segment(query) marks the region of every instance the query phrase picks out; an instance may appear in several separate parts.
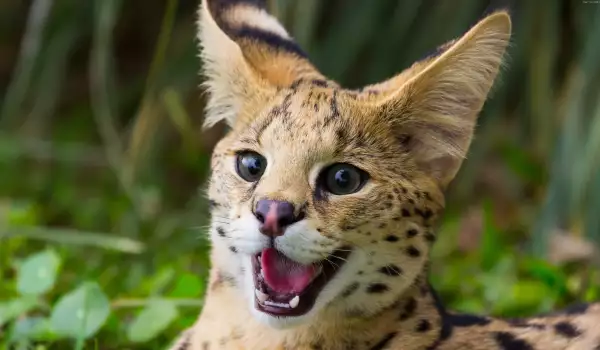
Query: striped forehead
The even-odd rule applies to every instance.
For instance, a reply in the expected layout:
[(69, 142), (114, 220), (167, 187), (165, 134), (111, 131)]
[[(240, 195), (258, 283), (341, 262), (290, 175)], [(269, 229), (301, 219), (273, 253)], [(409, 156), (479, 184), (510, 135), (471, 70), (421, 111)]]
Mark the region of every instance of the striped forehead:
[[(325, 134), (335, 130), (340, 123), (344, 123), (344, 119), (340, 111), (339, 100), (339, 90), (332, 88), (327, 88), (324, 81), (309, 82), (318, 85), (305, 87), (296, 86), (280, 94), (268, 105), (264, 109), (251, 125), (249, 137), (259, 144), (264, 143), (264, 138), (268, 135), (286, 133), (296, 135), (301, 131), (310, 131), (320, 138)], [(314, 130), (321, 130), (315, 134)]]

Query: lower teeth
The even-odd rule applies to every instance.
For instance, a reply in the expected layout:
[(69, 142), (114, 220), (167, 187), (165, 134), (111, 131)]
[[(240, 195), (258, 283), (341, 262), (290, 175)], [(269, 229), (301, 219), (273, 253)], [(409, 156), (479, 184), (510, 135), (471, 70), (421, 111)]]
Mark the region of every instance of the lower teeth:
[(294, 296), (287, 304), (285, 303), (279, 303), (268, 300), (269, 296), (261, 291), (257, 289), (255, 289), (255, 296), (260, 303), (265, 305), (278, 307), (283, 308), (296, 308), (299, 304), (300, 299), (298, 295)]
[(268, 300), (264, 302), (265, 305), (278, 307), (283, 308), (290, 308), (290, 305), (288, 304), (272, 302)]

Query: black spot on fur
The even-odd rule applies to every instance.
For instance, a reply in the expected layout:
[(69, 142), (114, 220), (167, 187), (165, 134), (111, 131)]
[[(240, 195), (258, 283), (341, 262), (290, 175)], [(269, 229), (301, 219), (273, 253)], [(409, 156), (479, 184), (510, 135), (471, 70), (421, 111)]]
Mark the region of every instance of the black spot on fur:
[(402, 216), (405, 217), (410, 217), (411, 215), (409, 210), (405, 208), (403, 208), (401, 212), (402, 212)]
[(358, 282), (354, 282), (347, 287), (346, 288), (342, 293), (341, 295), (343, 298), (347, 298), (348, 297), (358, 290), (358, 289), (360, 285)]
[(420, 333), (423, 333), (428, 331), (432, 329), (431, 324), (428, 320), (422, 319), (424, 320), (420, 320), (416, 328), (416, 331)]
[(417, 302), (416, 299), (411, 297), (406, 303), (402, 312), (400, 315), (399, 319), (402, 321), (409, 319), (413, 315), (415, 311), (417, 306)]
[(312, 84), (321, 87), (327, 87), (328, 85), (327, 81), (319, 79), (314, 79), (313, 81), (312, 79)]
[(475, 315), (461, 314), (447, 314), (447, 320), (454, 326), (460, 327), (483, 326), (488, 325), (491, 321), (487, 318)]
[(412, 238), (418, 235), (418, 230), (414, 229), (411, 229), (407, 230), (406, 234), (408, 238)]
[(542, 330), (546, 328), (546, 326), (542, 324), (534, 323), (531, 322), (527, 320), (519, 319), (508, 319), (510, 320), (506, 320), (509, 324), (510, 326), (520, 328), (534, 328), (540, 330)]
[(415, 247), (411, 245), (406, 248), (406, 252), (410, 257), (414, 257), (415, 258), (420, 256), (421, 254), (421, 252)]
[(577, 330), (575, 326), (568, 322), (564, 321), (558, 323), (554, 325), (554, 328), (557, 334), (559, 334), (565, 337), (572, 338), (579, 336), (582, 333), (578, 330)]
[(210, 343), (205, 341), (205, 342), (202, 343), (202, 350), (210, 350)]
[(387, 236), (386, 235), (385, 240), (388, 242), (396, 242), (400, 239), (398, 237), (392, 234), (391, 234)]
[(386, 284), (380, 283), (372, 283), (374, 284), (370, 284), (367, 289), (367, 293), (371, 293), (376, 294), (387, 292), (389, 289), (389, 288)]
[(372, 347), (371, 346), (370, 350), (383, 350), (393, 339), (397, 334), (397, 332), (392, 332), (385, 336), (385, 337)]
[(213, 200), (209, 200), (209, 209), (211, 209), (211, 210), (216, 208), (219, 207), (219, 203), (217, 203), (217, 202)]
[(391, 265), (384, 266), (382, 267), (378, 270), (379, 272), (388, 276), (395, 277), (402, 275), (402, 269), (394, 264), (389, 264)]
[(226, 237), (226, 233), (222, 227), (217, 227), (216, 229), (219, 236), (224, 237)]
[(236, 247), (232, 246), (230, 246), (229, 249), (231, 252), (236, 253), (238, 252)]
[(506, 332), (495, 332), (494, 337), (501, 350), (535, 350), (532, 346), (524, 340), (518, 339), (510, 333)]
[(427, 232), (426, 231), (425, 236), (426, 241), (431, 242), (431, 243), (435, 241), (436, 238), (435, 235), (430, 232)]
[(424, 213), (423, 214), (423, 218), (426, 220), (430, 219), (433, 215), (433, 212), (429, 209), (425, 209)]

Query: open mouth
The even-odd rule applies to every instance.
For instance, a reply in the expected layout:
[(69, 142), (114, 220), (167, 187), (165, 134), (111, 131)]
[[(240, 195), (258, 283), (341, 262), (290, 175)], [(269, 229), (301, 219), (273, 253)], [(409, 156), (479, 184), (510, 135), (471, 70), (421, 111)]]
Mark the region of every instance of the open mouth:
[(290, 259), (274, 248), (267, 248), (260, 253), (252, 257), (252, 261), (255, 290), (255, 307), (259, 310), (273, 316), (285, 317), (290, 316), (299, 316), (307, 313), (313, 306), (319, 294), (327, 284), (335, 275), (345, 262), (351, 250), (346, 248), (337, 250), (328, 257), (320, 262), (307, 265), (303, 265)]

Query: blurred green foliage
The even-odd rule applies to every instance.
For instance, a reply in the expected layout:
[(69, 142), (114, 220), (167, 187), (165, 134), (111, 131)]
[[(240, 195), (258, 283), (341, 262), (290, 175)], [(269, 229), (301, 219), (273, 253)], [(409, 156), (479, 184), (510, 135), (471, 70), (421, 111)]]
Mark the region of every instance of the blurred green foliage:
[[(0, 2), (0, 294), (0, 349), (134, 349), (163, 349), (184, 328), (192, 323), (200, 310), (209, 264), (204, 233), (209, 217), (203, 193), (211, 149), (224, 131), (222, 126), (200, 131), (203, 109), (194, 25), (197, 0), (33, 0)], [(576, 300), (600, 300), (600, 273), (595, 245), (600, 239), (600, 84), (600, 5), (593, 2), (562, 0), (512, 2), (514, 17), (514, 36), (507, 67), (484, 110), (469, 157), (447, 196), (449, 205), (433, 255), (432, 280), (446, 302), (454, 309), (505, 316), (523, 316), (564, 306)], [(268, 4), (325, 73), (350, 88), (372, 83), (397, 73), (444, 42), (461, 34), (489, 8), (502, 2), (479, 0), (378, 0), (271, 0)]]

